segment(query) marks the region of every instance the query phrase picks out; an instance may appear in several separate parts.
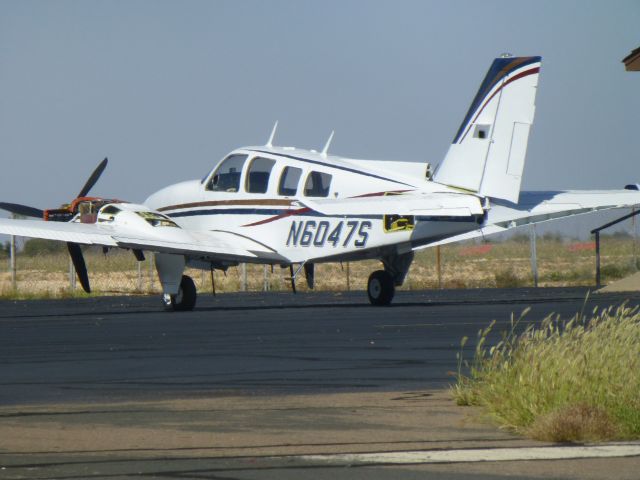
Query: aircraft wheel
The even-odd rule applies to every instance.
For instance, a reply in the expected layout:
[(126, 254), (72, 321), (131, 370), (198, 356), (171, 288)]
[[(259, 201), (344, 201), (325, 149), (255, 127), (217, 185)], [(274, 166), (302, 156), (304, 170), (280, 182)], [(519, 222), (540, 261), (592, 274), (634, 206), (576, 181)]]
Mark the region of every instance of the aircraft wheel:
[(372, 305), (381, 306), (389, 305), (394, 297), (395, 291), (395, 287), (392, 275), (383, 270), (374, 271), (369, 277), (367, 291), (370, 302)]
[(195, 284), (191, 277), (183, 274), (178, 293), (174, 295), (169, 295), (167, 294), (163, 295), (163, 300), (166, 310), (173, 311), (191, 311), (195, 307), (197, 294)]

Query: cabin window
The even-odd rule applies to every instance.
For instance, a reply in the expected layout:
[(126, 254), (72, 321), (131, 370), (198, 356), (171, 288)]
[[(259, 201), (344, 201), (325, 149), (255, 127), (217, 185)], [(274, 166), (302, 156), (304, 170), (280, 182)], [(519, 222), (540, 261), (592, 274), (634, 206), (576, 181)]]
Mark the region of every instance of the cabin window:
[(249, 193), (266, 193), (268, 189), (270, 173), (276, 161), (264, 158), (257, 157), (251, 161), (251, 163), (247, 172), (245, 184), (245, 190)]
[(332, 176), (329, 174), (315, 171), (311, 171), (308, 175), (305, 184), (304, 191), (304, 195), (310, 197), (327, 197), (329, 193)]
[(300, 168), (292, 167), (285, 167), (282, 173), (279, 184), (278, 193), (279, 195), (288, 196), (296, 196), (298, 184), (302, 173), (302, 171)]
[(237, 192), (240, 185), (240, 179), (243, 166), (248, 156), (244, 154), (236, 154), (228, 157), (224, 160), (215, 172), (207, 185), (207, 190), (226, 192)]

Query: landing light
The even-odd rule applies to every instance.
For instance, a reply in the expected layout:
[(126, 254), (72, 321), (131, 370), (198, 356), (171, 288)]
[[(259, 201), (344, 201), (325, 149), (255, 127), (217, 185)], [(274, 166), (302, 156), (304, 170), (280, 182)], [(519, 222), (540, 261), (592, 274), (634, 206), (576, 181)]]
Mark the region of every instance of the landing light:
[(156, 227), (172, 227), (179, 228), (177, 224), (167, 217), (163, 215), (154, 212), (142, 211), (136, 211), (135, 213), (139, 216), (146, 220), (151, 226)]

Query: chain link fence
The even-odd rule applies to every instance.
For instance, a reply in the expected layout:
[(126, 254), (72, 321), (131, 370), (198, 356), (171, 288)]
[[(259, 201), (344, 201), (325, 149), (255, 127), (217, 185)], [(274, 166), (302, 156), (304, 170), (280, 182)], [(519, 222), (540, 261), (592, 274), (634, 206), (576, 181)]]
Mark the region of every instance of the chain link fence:
[[(408, 277), (402, 289), (466, 288), (534, 286), (534, 262), (537, 272), (539, 286), (563, 286), (578, 285), (593, 286), (595, 282), (595, 255), (593, 242), (567, 239), (555, 234), (549, 234), (538, 237), (537, 242), (532, 242), (528, 234), (524, 233), (507, 239), (488, 241), (477, 241), (432, 248), (417, 252)], [(75, 274), (64, 243), (29, 240), (20, 240), (12, 257), (10, 245), (4, 244), (0, 250), (0, 296), (27, 298), (70, 296), (83, 293)], [(100, 247), (83, 248), (93, 293), (101, 295), (142, 294), (160, 294), (161, 290), (152, 255), (148, 254), (143, 262), (138, 262), (130, 251), (111, 249), (105, 254)], [(225, 273), (217, 270), (213, 274), (216, 292), (253, 291), (287, 291), (291, 289), (289, 268), (277, 266), (248, 264), (229, 268)], [(602, 279), (603, 285), (638, 271), (640, 263), (636, 236), (623, 232), (602, 236)], [(315, 289), (331, 291), (364, 290), (370, 273), (383, 267), (380, 262), (372, 260), (346, 264), (318, 264), (315, 268)], [(185, 273), (193, 278), (200, 294), (212, 292), (211, 271), (188, 269)], [(308, 289), (301, 270), (296, 283), (297, 289), (302, 292)], [(532, 262), (532, 244), (537, 245), (536, 261)]]
[[(59, 248), (38, 250), (19, 245), (13, 257), (8, 248), (0, 252), (0, 262), (7, 267), (0, 269), (0, 296), (35, 297), (62, 297), (82, 293), (82, 288), (77, 280), (73, 266), (64, 244)], [(144, 261), (138, 262), (132, 252), (113, 248), (106, 253), (100, 248), (82, 248), (89, 275), (92, 293), (106, 295), (134, 294), (161, 294), (161, 287), (156, 271), (153, 254), (146, 254)], [(291, 289), (290, 269), (267, 265), (242, 264), (223, 272), (219, 270), (213, 271), (187, 268), (185, 274), (192, 277), (200, 293), (213, 292), (212, 276), (216, 292), (249, 291), (279, 291)], [(344, 265), (318, 266), (317, 277), (325, 279), (315, 286), (322, 289), (345, 290), (351, 286)], [(296, 285), (298, 290), (307, 290), (304, 273), (300, 273)], [(337, 279), (330, 271), (339, 272)]]

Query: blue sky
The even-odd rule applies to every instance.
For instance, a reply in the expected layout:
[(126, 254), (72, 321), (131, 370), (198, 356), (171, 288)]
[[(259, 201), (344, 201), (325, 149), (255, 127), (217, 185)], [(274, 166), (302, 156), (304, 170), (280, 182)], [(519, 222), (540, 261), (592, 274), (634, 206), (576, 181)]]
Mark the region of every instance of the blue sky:
[(544, 56), (534, 123), (523, 184), (525, 189), (616, 188), (640, 180), (636, 135), (640, 124), (640, 73), (625, 72), (621, 59), (640, 44), (640, 1), (575, 1), (321, 1), (57, 1), (0, 0), (0, 199), (50, 208), (74, 197), (95, 165), (107, 155), (111, 164), (92, 193), (135, 201), (174, 181), (200, 177), (234, 147), (265, 143), (275, 120), (281, 121), (275, 144), (320, 149), (333, 128), (336, 132), (331, 153), (353, 157), (437, 162), (443, 157), (493, 57), (503, 53)]

